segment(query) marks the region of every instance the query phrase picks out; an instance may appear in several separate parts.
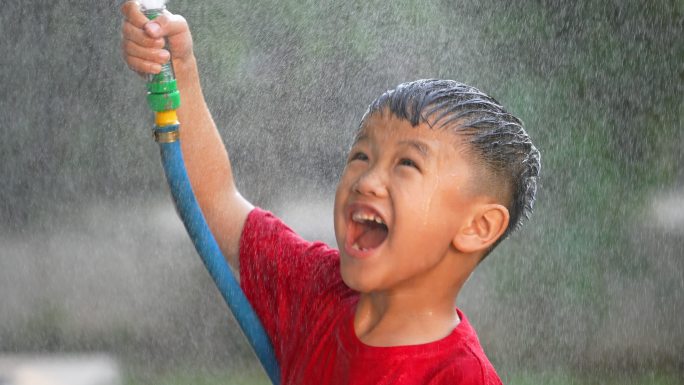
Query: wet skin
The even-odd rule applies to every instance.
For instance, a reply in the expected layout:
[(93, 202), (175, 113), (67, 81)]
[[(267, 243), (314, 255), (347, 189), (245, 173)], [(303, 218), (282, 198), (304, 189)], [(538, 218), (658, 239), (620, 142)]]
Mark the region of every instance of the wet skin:
[[(337, 189), (335, 200), (335, 231), (341, 258), (341, 275), (347, 285), (361, 293), (355, 324), (357, 335), (367, 344), (384, 345), (427, 342), (448, 335), (458, 321), (453, 307), (459, 289), (480, 260), (483, 231), (481, 215), (497, 205), (494, 198), (479, 194), (473, 184), (474, 178), (479, 171), (457, 136), (447, 130), (430, 128), (425, 122), (413, 128), (409, 122), (386, 113), (376, 113), (367, 119), (351, 150)], [(362, 236), (370, 227), (363, 223), (368, 220), (375, 222), (373, 229), (386, 225), (386, 236), (378, 229), (370, 242), (362, 242)], [(478, 246), (473, 248), (473, 238), (479, 238)], [(401, 336), (388, 337), (399, 332)]]

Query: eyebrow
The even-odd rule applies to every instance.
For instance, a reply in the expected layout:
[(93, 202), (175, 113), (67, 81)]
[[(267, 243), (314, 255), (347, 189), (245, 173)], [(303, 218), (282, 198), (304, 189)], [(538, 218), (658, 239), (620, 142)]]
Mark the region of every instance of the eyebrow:
[[(421, 141), (415, 140), (403, 140), (397, 144), (403, 145), (407, 145), (414, 148), (420, 153), (422, 157), (426, 158), (430, 157), (431, 153), (430, 148), (428, 145)], [(369, 139), (369, 135), (365, 133), (359, 133), (355, 138), (352, 147), (358, 143)]]
[(429, 157), (431, 153), (430, 151), (430, 147), (426, 144), (423, 142), (415, 140), (405, 140), (398, 143), (402, 145), (407, 145), (414, 148), (425, 158)]

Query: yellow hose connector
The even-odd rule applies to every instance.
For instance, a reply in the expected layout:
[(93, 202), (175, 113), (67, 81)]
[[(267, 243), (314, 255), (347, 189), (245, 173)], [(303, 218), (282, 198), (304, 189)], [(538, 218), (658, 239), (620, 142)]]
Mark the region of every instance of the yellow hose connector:
[(158, 127), (162, 127), (166, 126), (179, 124), (177, 116), (176, 110), (171, 110), (167, 111), (160, 111), (156, 112), (155, 123)]

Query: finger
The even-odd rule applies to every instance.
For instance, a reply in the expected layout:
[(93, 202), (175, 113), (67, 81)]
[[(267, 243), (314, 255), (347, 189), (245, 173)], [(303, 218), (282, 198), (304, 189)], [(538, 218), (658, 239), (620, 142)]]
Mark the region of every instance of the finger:
[(170, 54), (167, 50), (163, 49), (143, 47), (130, 40), (124, 40), (122, 43), (122, 51), (126, 57), (130, 56), (139, 58), (145, 61), (154, 62), (159, 64), (163, 64), (167, 62), (170, 58)]
[(142, 13), (140, 9), (140, 5), (135, 1), (128, 1), (121, 6), (121, 11), (126, 20), (127, 20), (136, 27), (141, 28), (149, 21), (147, 17)]
[(143, 28), (146, 33), (151, 37), (157, 38), (166, 36), (171, 37), (175, 35), (188, 32), (189, 29), (186, 21), (184, 17), (180, 15), (177, 15), (166, 12), (161, 15), (145, 24)]
[(124, 21), (122, 27), (122, 34), (123, 40), (129, 40), (134, 42), (139, 45), (144, 47), (155, 48), (163, 48), (165, 44), (164, 39), (160, 38), (152, 38), (147, 35), (141, 28), (136, 27), (128, 21)]
[(135, 57), (130, 56), (126, 58), (126, 63), (130, 69), (136, 72), (141, 76), (145, 76), (145, 74), (158, 74), (161, 70), (161, 65), (157, 63), (148, 61)]

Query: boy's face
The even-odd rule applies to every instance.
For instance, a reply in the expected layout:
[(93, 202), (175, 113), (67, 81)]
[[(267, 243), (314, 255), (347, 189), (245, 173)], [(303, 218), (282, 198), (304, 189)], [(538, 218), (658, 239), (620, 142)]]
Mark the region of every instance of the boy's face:
[(341, 274), (346, 284), (353, 289), (366, 293), (420, 285), (436, 277), (445, 277), (444, 272), (437, 274), (434, 270), (455, 250), (452, 241), (457, 233), (467, 222), (474, 205), (479, 199), (472, 186), (475, 167), (461, 146), (457, 136), (445, 129), (432, 129), (423, 123), (416, 127), (386, 111), (374, 114), (367, 119), (352, 148), (338, 186), (335, 199), (335, 233), (341, 257)]

